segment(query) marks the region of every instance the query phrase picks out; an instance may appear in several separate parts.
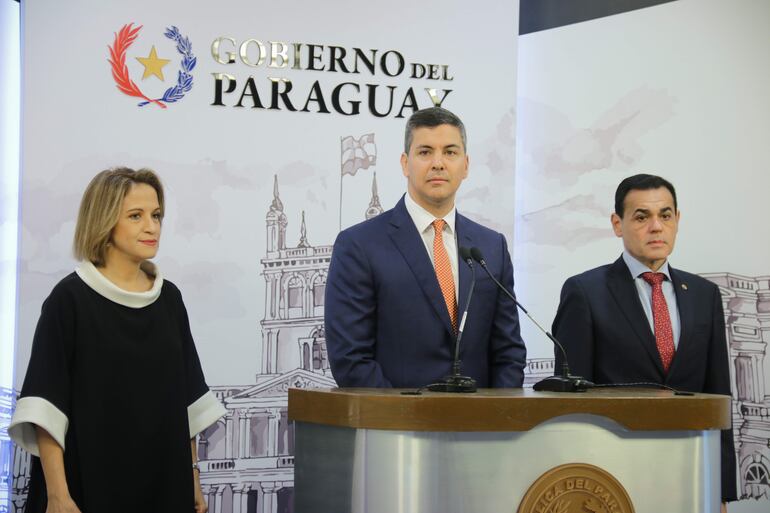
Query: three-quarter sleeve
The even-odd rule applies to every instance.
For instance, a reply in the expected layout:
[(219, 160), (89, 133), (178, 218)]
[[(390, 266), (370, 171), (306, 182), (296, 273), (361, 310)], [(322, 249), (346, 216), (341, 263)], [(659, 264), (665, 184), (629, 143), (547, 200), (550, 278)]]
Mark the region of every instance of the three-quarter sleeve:
[(33, 455), (39, 456), (35, 426), (43, 427), (65, 450), (65, 439), (69, 423), (71, 403), (71, 374), (74, 351), (75, 312), (74, 301), (62, 288), (57, 286), (43, 304), (40, 317), (35, 331), (30, 358), (21, 393), (8, 429), (9, 436), (14, 442)]

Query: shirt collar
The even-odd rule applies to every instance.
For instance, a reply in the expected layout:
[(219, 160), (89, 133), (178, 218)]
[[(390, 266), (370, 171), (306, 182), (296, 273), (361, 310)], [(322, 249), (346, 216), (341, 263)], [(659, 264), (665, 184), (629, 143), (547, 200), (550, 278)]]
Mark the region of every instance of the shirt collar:
[[(419, 233), (424, 233), (432, 224), (436, 217), (414, 201), (408, 192), (405, 195), (405, 206)], [(443, 217), (450, 234), (455, 234), (456, 207), (454, 207)]]
[(119, 304), (132, 308), (142, 308), (151, 304), (156, 301), (160, 294), (163, 282), (163, 278), (158, 269), (154, 264), (148, 261), (142, 262), (141, 267), (146, 273), (155, 276), (153, 286), (149, 291), (143, 292), (131, 292), (120, 288), (103, 275), (90, 261), (83, 261), (75, 271), (80, 278), (92, 289), (99, 294), (107, 299)]
[[(622, 256), (631, 274), (635, 278), (640, 277), (641, 274), (647, 272), (652, 272), (651, 269), (642, 263), (625, 250), (624, 249)], [(658, 270), (657, 272), (665, 274), (668, 281), (671, 281), (671, 276), (669, 270), (669, 265), (667, 260)]]

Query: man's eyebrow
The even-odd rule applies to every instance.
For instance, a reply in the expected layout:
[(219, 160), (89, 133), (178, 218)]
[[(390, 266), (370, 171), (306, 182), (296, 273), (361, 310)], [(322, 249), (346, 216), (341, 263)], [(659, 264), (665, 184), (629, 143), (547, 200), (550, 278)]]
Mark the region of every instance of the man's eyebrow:
[[(638, 208), (634, 210), (634, 214), (640, 213), (642, 214), (649, 215), (651, 212), (651, 210), (643, 208)], [(657, 212), (660, 213), (666, 213), (671, 212), (673, 211), (673, 207), (669, 206), (667, 206), (662, 208)]]

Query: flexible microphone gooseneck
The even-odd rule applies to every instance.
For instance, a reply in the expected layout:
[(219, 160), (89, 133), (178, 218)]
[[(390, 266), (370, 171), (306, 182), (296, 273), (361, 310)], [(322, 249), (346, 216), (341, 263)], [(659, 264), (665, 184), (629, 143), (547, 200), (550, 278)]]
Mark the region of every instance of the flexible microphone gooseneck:
[(452, 373), (444, 378), (442, 382), (431, 384), (424, 388), (430, 391), (437, 392), (470, 393), (475, 392), (477, 389), (475, 380), (470, 377), (460, 375), (460, 369), (461, 363), (459, 356), (460, 344), (464, 330), (465, 323), (473, 294), (476, 280), (475, 273), (471, 251), (465, 247), (460, 247), (459, 252), (460, 258), (471, 268), (471, 283), (455, 341), (454, 355), (452, 369)]
[(569, 370), (566, 352), (563, 347), (553, 335), (542, 327), (528, 312), (518, 301), (513, 294), (506, 289), (492, 274), (489, 269), (481, 251), (477, 247), (470, 248), (471, 257), (478, 262), (487, 274), (499, 288), (504, 292), (541, 332), (545, 334), (560, 350), (563, 357), (563, 362), (561, 368), (555, 375), (544, 379), (534, 385), (533, 389), (537, 391), (572, 392), (582, 392), (594, 386), (593, 383), (578, 376), (571, 376)]

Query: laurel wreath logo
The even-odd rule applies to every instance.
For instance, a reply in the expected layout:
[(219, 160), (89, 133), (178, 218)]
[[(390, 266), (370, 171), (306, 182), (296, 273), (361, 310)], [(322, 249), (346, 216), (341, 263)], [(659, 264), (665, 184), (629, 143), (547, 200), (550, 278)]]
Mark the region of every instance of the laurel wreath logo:
[(168, 88), (161, 98), (152, 99), (145, 95), (130, 77), (125, 61), (127, 49), (134, 43), (142, 26), (134, 27), (132, 22), (123, 26), (116, 34), (112, 45), (108, 46), (110, 53), (110, 60), (112, 75), (118, 89), (126, 95), (143, 99), (138, 105), (142, 107), (151, 103), (165, 109), (167, 103), (174, 103), (184, 98), (185, 94), (191, 90), (193, 85), (193, 77), (191, 73), (197, 63), (197, 59), (192, 52), (192, 46), (188, 38), (182, 35), (176, 26), (167, 27), (164, 36), (176, 42), (176, 49), (182, 57), (181, 68), (178, 73), (176, 85)]

